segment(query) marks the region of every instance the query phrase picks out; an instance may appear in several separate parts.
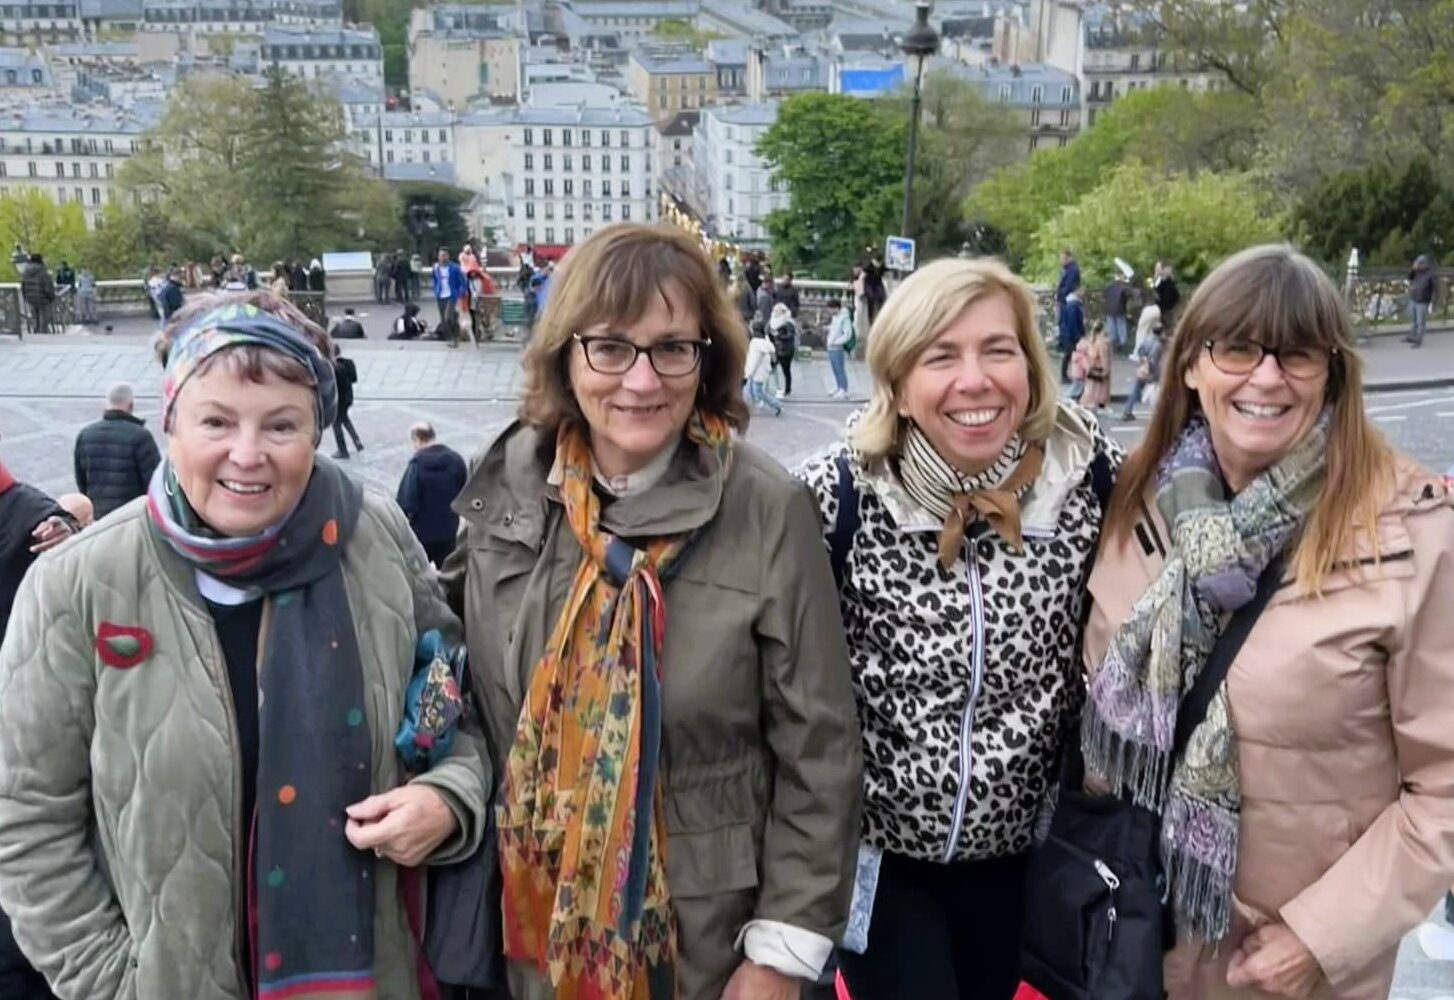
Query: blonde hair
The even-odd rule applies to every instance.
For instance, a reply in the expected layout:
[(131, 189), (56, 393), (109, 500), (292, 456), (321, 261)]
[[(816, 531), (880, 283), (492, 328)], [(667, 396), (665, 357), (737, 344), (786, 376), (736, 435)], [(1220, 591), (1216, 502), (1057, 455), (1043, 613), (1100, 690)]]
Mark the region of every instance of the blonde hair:
[(1030, 400), (1018, 433), (1028, 442), (1047, 439), (1055, 421), (1058, 393), (1047, 350), (1039, 335), (1035, 319), (1035, 300), (1028, 285), (999, 260), (946, 258), (929, 263), (905, 280), (893, 293), (872, 325), (866, 356), (872, 378), (871, 400), (865, 413), (849, 432), (850, 445), (868, 461), (882, 460), (898, 454), (905, 422), (898, 411), (900, 385), (919, 357), (973, 303), (995, 295), (1006, 295), (1014, 314), (1016, 335), (1029, 369)]
[(681, 231), (670, 226), (622, 223), (601, 229), (573, 250), (556, 271), (548, 304), (536, 326), (521, 363), (526, 380), (519, 413), (523, 421), (552, 432), (565, 420), (585, 421), (568, 379), (568, 356), (575, 334), (601, 323), (631, 324), (643, 316), (653, 302), (675, 284), (683, 299), (697, 311), (702, 334), (710, 340), (700, 364), (699, 408), (721, 418), (740, 432), (748, 425), (748, 412), (741, 390), (747, 343), (742, 321), (724, 293), (714, 264), (697, 243)]
[(1314, 594), (1339, 560), (1346, 558), (1359, 528), (1376, 540), (1375, 524), (1380, 504), (1392, 480), (1392, 450), (1368, 420), (1363, 407), (1362, 362), (1354, 347), (1351, 324), (1337, 288), (1317, 265), (1289, 245), (1264, 245), (1243, 250), (1220, 264), (1196, 290), (1169, 340), (1156, 405), (1144, 439), (1122, 467), (1107, 517), (1107, 535), (1129, 533), (1139, 516), (1142, 499), (1185, 425), (1201, 409), (1198, 394), (1186, 385), (1185, 375), (1197, 363), (1206, 341), (1251, 340), (1275, 349), (1295, 346), (1319, 348), (1331, 352), (1324, 402), (1332, 407), (1325, 474), (1319, 497), (1296, 544), (1291, 563), (1301, 591)]

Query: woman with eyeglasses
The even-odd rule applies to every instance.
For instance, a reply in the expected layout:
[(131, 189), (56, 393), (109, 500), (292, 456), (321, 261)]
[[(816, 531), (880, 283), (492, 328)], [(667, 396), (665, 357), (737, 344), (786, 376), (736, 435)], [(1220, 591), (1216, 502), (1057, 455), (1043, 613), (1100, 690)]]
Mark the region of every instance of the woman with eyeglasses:
[(847, 919), (862, 769), (847, 656), (829, 567), (810, 495), (773, 461), (737, 437), (749, 419), (741, 392), (746, 342), (742, 325), (706, 255), (689, 237), (669, 228), (623, 224), (601, 230), (570, 254), (524, 357), (525, 383), (520, 419), (484, 450), (454, 507), (462, 517), (461, 541), (442, 572), (453, 603), (462, 614), (496, 768), (504, 938), (511, 995), (518, 1000), (587, 995), (623, 999), (797, 998), (803, 981), (816, 979)]
[[(1165, 969), (1170, 998), (1308, 997), (1371, 1000), (1388, 996), (1399, 940), (1434, 909), (1454, 871), (1454, 655), (1454, 500), (1438, 476), (1391, 450), (1364, 413), (1360, 360), (1338, 290), (1312, 261), (1283, 245), (1245, 250), (1220, 265), (1195, 292), (1166, 351), (1161, 389), (1146, 437), (1121, 470), (1090, 586), (1093, 604), (1084, 644), (1089, 687), (1082, 742), (1093, 784), (1134, 796), (1162, 814), (1162, 848), (1178, 937)], [(1178, 709), (1232, 613), (1252, 600), (1260, 580), (1271, 592), (1182, 756), (1169, 753)]]

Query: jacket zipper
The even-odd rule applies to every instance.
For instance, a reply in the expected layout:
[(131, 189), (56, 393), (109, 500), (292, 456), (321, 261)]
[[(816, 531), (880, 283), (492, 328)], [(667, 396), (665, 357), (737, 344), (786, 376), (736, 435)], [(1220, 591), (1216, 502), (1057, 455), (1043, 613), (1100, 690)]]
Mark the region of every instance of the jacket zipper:
[(942, 859), (945, 863), (952, 861), (962, 829), (970, 790), (973, 761), (972, 738), (974, 713), (982, 686), (984, 667), (984, 655), (983, 598), (980, 573), (973, 541), (967, 539), (964, 544), (970, 595), (972, 622), (972, 668), (971, 689), (961, 718), (960, 733), (960, 784), (952, 817), (951, 827)]

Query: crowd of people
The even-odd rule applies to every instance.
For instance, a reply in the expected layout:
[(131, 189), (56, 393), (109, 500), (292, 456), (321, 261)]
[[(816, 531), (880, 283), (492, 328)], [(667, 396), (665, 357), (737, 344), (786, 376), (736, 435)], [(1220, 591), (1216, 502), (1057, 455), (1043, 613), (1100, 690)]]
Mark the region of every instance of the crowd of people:
[[(1364, 413), (1361, 364), (1342, 297), (1316, 265), (1287, 246), (1252, 247), (1217, 266), (1185, 302), (1166, 305), (1145, 382), (1159, 387), (1144, 439), (1126, 455), (1083, 404), (1128, 330), (1105, 322), (1057, 373), (1027, 283), (992, 259), (940, 259), (909, 275), (877, 309), (867, 349), (869, 399), (835, 444), (791, 473), (742, 438), (754, 404), (777, 411), (762, 382), (795, 311), (789, 274), (732, 287), (689, 235), (625, 222), (596, 232), (559, 267), (524, 354), (519, 417), (466, 461), (423, 423), (411, 428), (412, 456), (394, 499), (362, 490), (318, 449), (329, 426), (344, 449), (351, 370), (328, 333), (269, 290), (197, 298), (166, 323), (160, 455), (119, 387), (77, 443), (76, 472), (101, 518), (93, 527), (0, 470), (0, 595), (9, 610), (0, 667), (0, 896), (18, 951), (0, 938), (0, 975), (71, 998), (321, 996), (786, 1000), (829, 980), (854, 1000), (1097, 996), (1091, 976), (1128, 947), (1169, 998), (1386, 998), (1399, 943), (1454, 882), (1454, 618), (1454, 497), (1447, 482), (1390, 448)], [(1038, 883), (1036, 860), (1069, 794), (1142, 810), (1164, 883), (1166, 932), (1118, 939), (1118, 872), (1094, 855), (1056, 886)], [(1070, 979), (1048, 982), (1022, 963), (1022, 928), (1056, 918), (1074, 926), (1048, 956)], [(435, 268), (441, 323), (458, 290), (447, 253)], [(1046, 912), (1063, 891), (1097, 890), (1084, 912)], [(840, 351), (858, 331), (843, 301), (828, 332)], [(1077, 370), (1086, 384), (1078, 403), (1059, 384)]]

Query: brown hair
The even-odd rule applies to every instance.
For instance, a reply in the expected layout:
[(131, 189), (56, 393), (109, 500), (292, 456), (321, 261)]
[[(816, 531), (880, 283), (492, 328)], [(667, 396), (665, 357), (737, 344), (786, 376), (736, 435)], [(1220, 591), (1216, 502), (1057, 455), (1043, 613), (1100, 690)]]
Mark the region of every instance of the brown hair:
[[(165, 366), (172, 345), (178, 333), (198, 317), (221, 306), (232, 304), (250, 305), (274, 315), (303, 333), (326, 358), (334, 358), (333, 343), (326, 332), (293, 304), (269, 291), (258, 290), (249, 292), (207, 293), (195, 297), (170, 318), (153, 345), (158, 361)], [(314, 382), (313, 373), (297, 360), (280, 352), (254, 344), (245, 344), (219, 352), (203, 360), (192, 376), (204, 374), (221, 364), (232, 374), (247, 381), (263, 383), (269, 375), (288, 383), (311, 386)]]
[(1363, 406), (1361, 360), (1354, 349), (1351, 324), (1335, 285), (1312, 261), (1287, 245), (1264, 245), (1245, 250), (1224, 261), (1199, 285), (1168, 342), (1156, 404), (1144, 439), (1122, 467), (1107, 517), (1107, 535), (1124, 535), (1138, 519), (1142, 498), (1185, 425), (1200, 409), (1199, 397), (1184, 381), (1208, 340), (1254, 340), (1272, 349), (1288, 346), (1316, 347), (1332, 352), (1324, 400), (1332, 409), (1325, 476), (1319, 496), (1296, 545), (1291, 565), (1303, 593), (1315, 593), (1339, 559), (1345, 559), (1359, 528), (1373, 536), (1379, 505), (1391, 480), (1392, 456), (1387, 443), (1367, 419)]
[(524, 421), (552, 432), (566, 419), (585, 422), (569, 382), (567, 361), (575, 334), (599, 323), (634, 324), (673, 283), (698, 313), (702, 335), (709, 339), (699, 371), (700, 384), (699, 408), (721, 418), (740, 431), (746, 428), (749, 414), (741, 392), (747, 338), (740, 318), (723, 291), (714, 264), (692, 238), (671, 226), (622, 223), (603, 228), (573, 250), (556, 271), (548, 304), (521, 359), (526, 381), (519, 414)]

